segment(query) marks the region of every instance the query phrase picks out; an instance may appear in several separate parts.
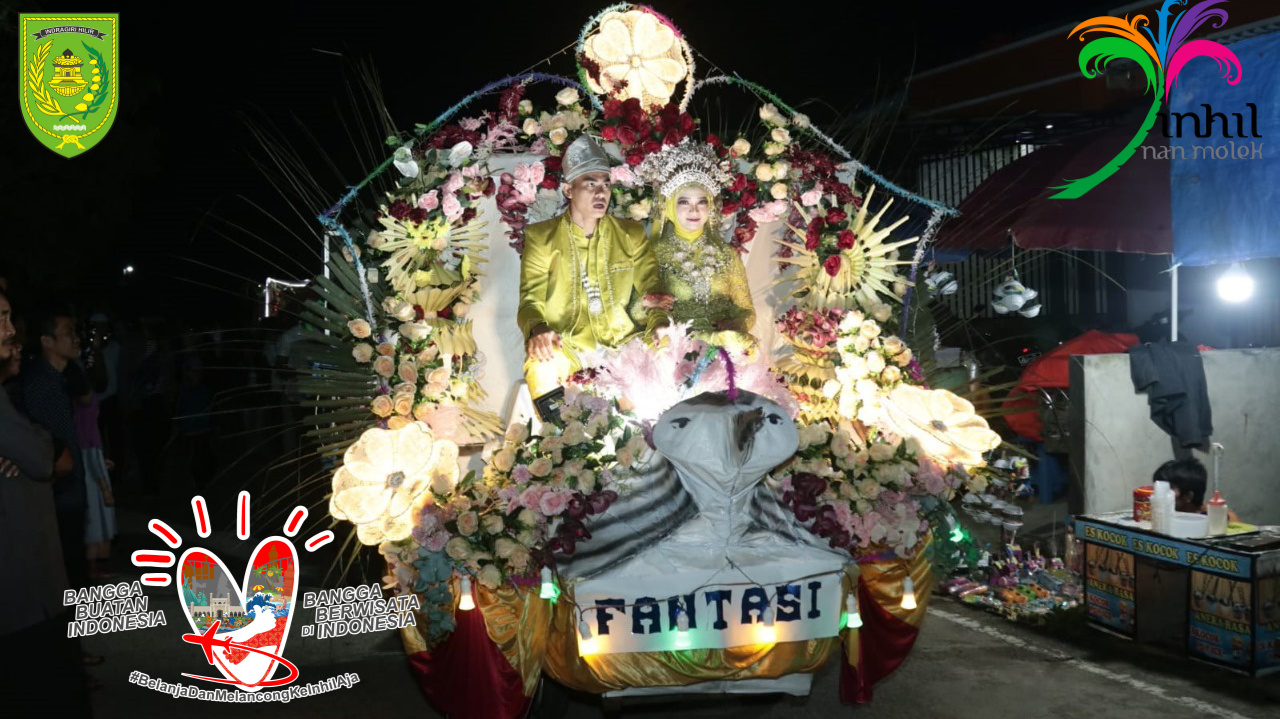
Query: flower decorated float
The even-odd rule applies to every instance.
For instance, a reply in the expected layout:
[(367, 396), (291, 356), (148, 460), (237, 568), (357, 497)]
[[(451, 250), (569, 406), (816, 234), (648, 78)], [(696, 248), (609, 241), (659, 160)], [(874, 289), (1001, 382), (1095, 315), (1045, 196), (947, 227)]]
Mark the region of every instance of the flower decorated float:
[[(932, 335), (911, 306), (925, 300), (913, 281), (922, 250), (949, 209), (905, 192), (872, 173), (779, 98), (737, 76), (696, 77), (695, 53), (672, 22), (646, 7), (621, 5), (597, 14), (579, 36), (576, 78), (532, 73), (496, 81), (411, 133), (390, 138), (387, 161), (318, 218), (340, 245), (307, 312), (328, 352), (304, 384), (314, 396), (311, 434), (324, 452), (343, 460), (333, 477), (329, 512), (385, 558), (387, 592), (420, 596), (418, 625), (402, 630), (407, 651), (430, 701), (450, 716), (519, 716), (545, 675), (569, 687), (616, 697), (663, 686), (667, 691), (808, 693), (813, 670), (829, 661), (840, 661), (842, 696), (868, 702), (871, 686), (905, 658), (920, 626), (951, 499), (982, 486), (984, 456), (1001, 441), (964, 398), (926, 386), (927, 346), (911, 347), (904, 338)], [(755, 308), (755, 350), (715, 346), (677, 324), (587, 356), (563, 384), (563, 396), (539, 416), (521, 382), (524, 341), (515, 329), (516, 282), (526, 226), (560, 212), (562, 155), (584, 133), (599, 139), (613, 158), (611, 212), (626, 219), (648, 220), (662, 199), (638, 177), (647, 157), (683, 142), (706, 143), (725, 178), (719, 236), (742, 256)], [(731, 139), (707, 132), (687, 110), (694, 94), (738, 87), (762, 97), (756, 126)], [(929, 217), (918, 237), (898, 236), (907, 219), (895, 201)], [(535, 88), (550, 84), (555, 98), (545, 106), (534, 104)]]

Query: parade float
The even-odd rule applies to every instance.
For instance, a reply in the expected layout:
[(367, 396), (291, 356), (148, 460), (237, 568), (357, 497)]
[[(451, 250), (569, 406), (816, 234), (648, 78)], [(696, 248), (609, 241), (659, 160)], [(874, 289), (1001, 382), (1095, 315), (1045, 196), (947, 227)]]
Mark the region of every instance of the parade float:
[[(328, 511), (386, 560), (385, 591), (420, 597), (417, 625), (402, 630), (406, 651), (429, 701), (449, 716), (520, 716), (545, 676), (574, 689), (614, 697), (643, 693), (710, 692), (807, 694), (815, 669), (839, 661), (843, 700), (869, 702), (873, 683), (894, 670), (912, 648), (934, 580), (934, 565), (951, 557), (957, 531), (950, 500), (985, 487), (984, 455), (1001, 442), (969, 401), (926, 383), (934, 341), (920, 259), (938, 224), (952, 211), (878, 177), (780, 98), (737, 75), (698, 76), (693, 49), (672, 22), (646, 6), (619, 5), (592, 17), (577, 40), (577, 77), (530, 73), (503, 78), (468, 96), (430, 123), (389, 139), (387, 161), (318, 217), (334, 249), (305, 314), (321, 351), (299, 387), (312, 397), (309, 435), (336, 463)], [(679, 323), (592, 355), (564, 382), (555, 404), (536, 405), (523, 382), (524, 339), (516, 328), (517, 283), (526, 226), (562, 213), (561, 175), (563, 150), (584, 133), (598, 139), (613, 157), (611, 213), (643, 222), (653, 216), (656, 190), (638, 177), (646, 158), (685, 141), (707, 144), (726, 179), (717, 227), (745, 264), (755, 311), (754, 349), (711, 345)], [(687, 111), (692, 97), (717, 90), (759, 97), (756, 115), (739, 135), (718, 137)], [(917, 235), (903, 238), (904, 206), (917, 216)]]

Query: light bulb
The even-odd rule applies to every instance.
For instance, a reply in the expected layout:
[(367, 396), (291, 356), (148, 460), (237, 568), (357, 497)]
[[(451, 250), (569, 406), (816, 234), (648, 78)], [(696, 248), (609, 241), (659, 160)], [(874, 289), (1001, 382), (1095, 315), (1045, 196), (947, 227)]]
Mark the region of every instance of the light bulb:
[(578, 626), (579, 636), (578, 647), (580, 656), (586, 656), (596, 654), (599, 650), (599, 640), (592, 633), (589, 624), (585, 618), (579, 620)]
[(762, 618), (763, 624), (759, 631), (760, 643), (775, 643), (777, 640), (777, 636), (774, 618), (774, 613), (772, 607), (768, 607), (762, 613)]
[(677, 619), (676, 623), (677, 629), (673, 644), (675, 649), (689, 649), (692, 645), (692, 639), (689, 632), (690, 624), (689, 617), (682, 607), (678, 611)]
[(547, 599), (555, 599), (556, 595), (556, 588), (553, 579), (550, 567), (543, 567), (541, 571), (541, 579), (540, 598)]
[(681, 611), (678, 616), (677, 621), (677, 632), (686, 633), (689, 631), (690, 624), (688, 615), (685, 612)]
[(1217, 281), (1217, 292), (1224, 301), (1235, 303), (1243, 302), (1251, 297), (1254, 291), (1254, 280), (1244, 269), (1240, 263), (1233, 263), (1228, 269)]
[(913, 610), (917, 608), (917, 603), (914, 588), (914, 583), (912, 578), (909, 576), (904, 579), (903, 586), (903, 596), (901, 602), (901, 608), (908, 610)]
[(861, 627), (863, 623), (860, 614), (857, 599), (855, 594), (851, 594), (846, 597), (846, 618), (845, 627), (851, 629), (856, 629)]
[(460, 582), (460, 592), (459, 609), (465, 611), (473, 610), (475, 606), (472, 590), (472, 585), (469, 577), (463, 576)]

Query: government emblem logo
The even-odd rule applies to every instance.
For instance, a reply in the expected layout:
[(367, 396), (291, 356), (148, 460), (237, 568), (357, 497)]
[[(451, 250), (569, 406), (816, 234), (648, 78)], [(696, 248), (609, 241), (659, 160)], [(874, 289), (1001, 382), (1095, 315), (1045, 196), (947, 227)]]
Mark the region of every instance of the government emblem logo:
[(118, 14), (21, 14), (20, 101), (22, 114), (29, 129), (40, 142), (62, 156), (74, 158), (101, 142), (111, 127), (119, 108), (118, 82)]

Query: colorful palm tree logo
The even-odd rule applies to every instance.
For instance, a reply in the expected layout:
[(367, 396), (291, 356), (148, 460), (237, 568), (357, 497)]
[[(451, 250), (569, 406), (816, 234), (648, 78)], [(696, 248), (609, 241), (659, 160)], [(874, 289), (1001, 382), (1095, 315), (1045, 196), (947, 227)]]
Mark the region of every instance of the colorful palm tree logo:
[(1049, 189), (1062, 190), (1051, 198), (1072, 199), (1080, 197), (1109, 177), (1134, 154), (1155, 123), (1163, 100), (1168, 96), (1180, 72), (1192, 58), (1203, 56), (1213, 58), (1230, 85), (1238, 84), (1243, 76), (1239, 60), (1231, 50), (1219, 43), (1202, 39), (1186, 40), (1204, 23), (1215, 19), (1214, 27), (1221, 27), (1228, 20), (1227, 11), (1216, 6), (1226, 0), (1206, 0), (1174, 14), (1174, 7), (1188, 4), (1190, 0), (1166, 0), (1158, 13), (1158, 35), (1154, 34), (1145, 15), (1137, 15), (1131, 20), (1108, 16), (1094, 17), (1076, 26), (1067, 37), (1079, 32), (1082, 43), (1087, 33), (1105, 33), (1116, 36), (1093, 39), (1080, 50), (1079, 67), (1085, 77), (1092, 79), (1105, 70), (1108, 63), (1120, 58), (1131, 60), (1141, 67), (1147, 79), (1147, 87), (1154, 95), (1150, 108), (1141, 127), (1131, 141), (1111, 160), (1093, 174)]

